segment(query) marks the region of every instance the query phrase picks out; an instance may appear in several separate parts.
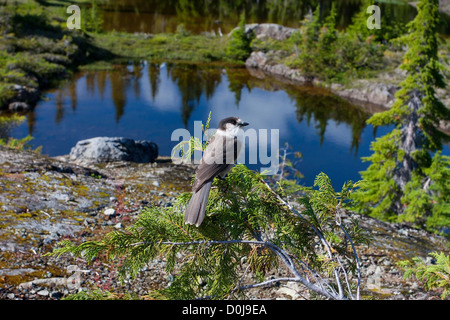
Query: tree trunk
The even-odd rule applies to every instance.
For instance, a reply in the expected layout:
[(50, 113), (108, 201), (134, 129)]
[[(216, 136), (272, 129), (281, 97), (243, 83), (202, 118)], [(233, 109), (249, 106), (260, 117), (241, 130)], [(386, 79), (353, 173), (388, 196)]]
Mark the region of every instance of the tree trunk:
[[(404, 151), (404, 156), (401, 163), (399, 163), (399, 169), (394, 174), (394, 180), (401, 190), (401, 194), (403, 194), (407, 183), (411, 180), (413, 171), (417, 168), (417, 164), (414, 159), (413, 154), (420, 146), (419, 123), (419, 118), (418, 111), (422, 106), (420, 94), (418, 90), (414, 90), (410, 95), (411, 97), (408, 103), (409, 114), (407, 116), (401, 129), (401, 139), (399, 149)], [(400, 199), (398, 196), (393, 205), (398, 215), (402, 213), (403, 209)]]

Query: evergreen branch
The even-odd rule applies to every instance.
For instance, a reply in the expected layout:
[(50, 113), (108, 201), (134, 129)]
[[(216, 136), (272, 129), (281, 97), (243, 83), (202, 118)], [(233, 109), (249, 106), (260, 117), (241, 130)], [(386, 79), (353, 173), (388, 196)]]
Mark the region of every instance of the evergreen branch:
[[(260, 245), (266, 247), (276, 253), (278, 257), (282, 260), (289, 269), (295, 276), (294, 278), (281, 278), (277, 281), (293, 281), (301, 283), (311, 290), (314, 291), (331, 299), (345, 299), (341, 293), (337, 296), (334, 294), (323, 289), (323, 287), (319, 287), (313, 284), (302, 277), (296, 268), (292, 260), (286, 252), (277, 246), (272, 243), (268, 242), (252, 240), (238, 240), (208, 241), (206, 240), (204, 241), (175, 242), (167, 241), (162, 242), (159, 244), (166, 245), (177, 246), (200, 245), (230, 244), (249, 244)], [(240, 287), (240, 289), (247, 289), (262, 286), (276, 281), (278, 279), (270, 280), (257, 284)], [(135, 246), (146, 244), (145, 242), (140, 242), (136, 243), (130, 245)]]
[[(278, 200), (288, 207), (291, 212), (298, 216), (309, 224), (314, 231), (318, 236), (325, 248), (328, 254), (330, 259), (334, 260), (335, 256), (333, 255), (332, 250), (330, 245), (318, 228), (317, 228), (312, 224), (289, 203), (283, 199), (275, 192), (271, 188), (266, 181), (262, 180), (262, 181), (271, 192), (271, 193), (275, 195)], [(339, 292), (339, 296), (340, 298), (344, 298), (342, 287), (336, 267), (333, 271), (336, 279), (336, 283), (338, 286)]]
[[(262, 277), (268, 269), (281, 263), (289, 270), (290, 275), (278, 281), (294, 281), (302, 284), (309, 290), (329, 299), (356, 299), (351, 293), (350, 280), (342, 262), (350, 257), (347, 248), (350, 237), (360, 232), (356, 224), (349, 233), (336, 227), (336, 223), (341, 223), (337, 205), (342, 204), (346, 194), (334, 192), (330, 187), (331, 182), (324, 174), (318, 179), (319, 191), (311, 190), (303, 199), (304, 211), (299, 212), (270, 186), (259, 174), (251, 171), (243, 165), (237, 165), (229, 172), (226, 182), (228, 188), (232, 186), (232, 192), (221, 188), (222, 180), (213, 183), (220, 188), (212, 189), (207, 209), (209, 214), (200, 228), (184, 225), (182, 210), (189, 198), (187, 194), (180, 195), (176, 206), (168, 208), (151, 207), (144, 210), (134, 225), (123, 231), (115, 231), (108, 234), (100, 241), (89, 241), (77, 246), (69, 242), (61, 242), (62, 248), (54, 250), (54, 255), (69, 253), (86, 257), (89, 261), (104, 255), (107, 259), (118, 258), (122, 261), (118, 272), (122, 280), (124, 276), (136, 277), (147, 263), (158, 255), (166, 258), (166, 272), (175, 275), (171, 285), (159, 291), (159, 296), (171, 299), (196, 299), (200, 297), (218, 299), (230, 298), (239, 292), (276, 283), (275, 279), (265, 281)], [(250, 270), (257, 276), (257, 284), (242, 283)], [(359, 236), (350, 242), (354, 249), (363, 237)], [(248, 258), (245, 270), (238, 270), (244, 257)], [(179, 253), (183, 260), (176, 269)], [(350, 269), (353, 273), (353, 261), (349, 261)], [(341, 285), (342, 280), (346, 282), (347, 286)], [(359, 290), (355, 296), (359, 300)]]

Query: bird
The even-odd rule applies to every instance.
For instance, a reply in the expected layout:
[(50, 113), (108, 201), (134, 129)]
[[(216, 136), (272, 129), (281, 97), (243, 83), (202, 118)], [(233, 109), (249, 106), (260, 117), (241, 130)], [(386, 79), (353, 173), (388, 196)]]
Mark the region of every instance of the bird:
[(225, 118), (220, 121), (216, 132), (209, 141), (207, 146), (204, 151), (200, 163), (195, 172), (195, 178), (192, 187), (192, 196), (186, 208), (185, 215), (185, 224), (192, 225), (199, 227), (204, 220), (206, 207), (212, 183), (215, 177), (224, 178), (234, 165), (240, 153), (242, 145), (242, 141), (238, 137), (239, 131), (243, 127), (250, 124), (235, 116)]

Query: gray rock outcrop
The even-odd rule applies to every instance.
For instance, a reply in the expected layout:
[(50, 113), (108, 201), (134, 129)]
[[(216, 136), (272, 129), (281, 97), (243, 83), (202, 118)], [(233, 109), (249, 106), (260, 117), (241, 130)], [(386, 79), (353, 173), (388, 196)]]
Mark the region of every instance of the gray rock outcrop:
[(377, 105), (382, 106), (386, 108), (390, 108), (395, 100), (395, 94), (399, 88), (399, 86), (394, 84), (375, 82), (363, 79), (359, 79), (354, 82), (352, 88), (345, 88), (345, 86), (338, 84), (332, 84), (330, 89), (334, 93), (344, 98), (348, 98), (348, 99), (362, 103), (368, 103)]
[(312, 80), (300, 74), (299, 70), (289, 68), (289, 67), (284, 64), (272, 64), (268, 63), (268, 58), (266, 54), (260, 51), (256, 52), (252, 52), (250, 56), (246, 61), (245, 64), (247, 68), (259, 69), (270, 75), (279, 77), (294, 81), (298, 83), (302, 83), (311, 82)]
[[(343, 85), (334, 83), (330, 85), (330, 90), (335, 94), (344, 98), (361, 103), (368, 103), (389, 108), (395, 100), (395, 94), (398, 89), (397, 85), (385, 83), (373, 82), (362, 79), (354, 82), (351, 88), (347, 88)], [(299, 83), (308, 83), (319, 84), (315, 79), (307, 77), (301, 74), (299, 70), (290, 68), (284, 64), (271, 64), (268, 57), (265, 53), (258, 51), (260, 52), (252, 52), (245, 64), (248, 69), (258, 69), (271, 76), (275, 76)]]
[(250, 33), (251, 31), (255, 34), (257, 38), (262, 38), (269, 37), (278, 40), (285, 40), (289, 38), (297, 29), (285, 27), (277, 24), (271, 23), (264, 23), (260, 24), (250, 24), (246, 25), (245, 29), (246, 33)]
[(136, 140), (120, 137), (97, 137), (95, 138), (80, 141), (72, 148), (69, 156), (70, 160), (76, 163), (97, 163), (121, 161), (127, 161), (139, 163), (143, 163), (154, 162), (158, 156), (158, 148), (156, 144), (152, 142), (143, 140)]

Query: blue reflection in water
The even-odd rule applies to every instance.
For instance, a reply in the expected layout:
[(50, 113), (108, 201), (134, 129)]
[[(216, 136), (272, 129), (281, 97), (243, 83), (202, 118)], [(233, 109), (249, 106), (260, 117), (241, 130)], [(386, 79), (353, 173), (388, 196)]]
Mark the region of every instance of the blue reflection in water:
[[(304, 157), (297, 167), (306, 178), (301, 181), (306, 185), (311, 186), (317, 173), (324, 172), (331, 178), (335, 188), (340, 188), (346, 180), (359, 180), (359, 172), (368, 166), (361, 161), (361, 157), (370, 155), (370, 142), (374, 140), (373, 128), (364, 124), (369, 115), (361, 109), (329, 94), (322, 90), (279, 83), (273, 79), (260, 79), (253, 77), (244, 69), (225, 69), (213, 66), (205, 67), (165, 64), (159, 65), (143, 63), (128, 66), (118, 66), (116, 71), (81, 72), (60, 89), (48, 92), (46, 101), (40, 102), (33, 113), (28, 116), (28, 121), (15, 129), (13, 137), (22, 137), (29, 134), (34, 135), (33, 146), (43, 146), (43, 153), (53, 156), (67, 154), (77, 141), (100, 136), (121, 136), (136, 139), (147, 139), (158, 143), (160, 155), (169, 156), (177, 141), (171, 141), (172, 131), (183, 127), (194, 133), (194, 121), (206, 121), (210, 110), (212, 114), (211, 126), (215, 127), (222, 118), (232, 115), (238, 116), (250, 123), (250, 129), (279, 129), (279, 144), (281, 148), (287, 141), (294, 151), (300, 151)], [(380, 136), (388, 132), (389, 128), (379, 128), (376, 135)], [(250, 169), (259, 170), (262, 164), (251, 164)], [(246, 154), (248, 160), (248, 144)]]

